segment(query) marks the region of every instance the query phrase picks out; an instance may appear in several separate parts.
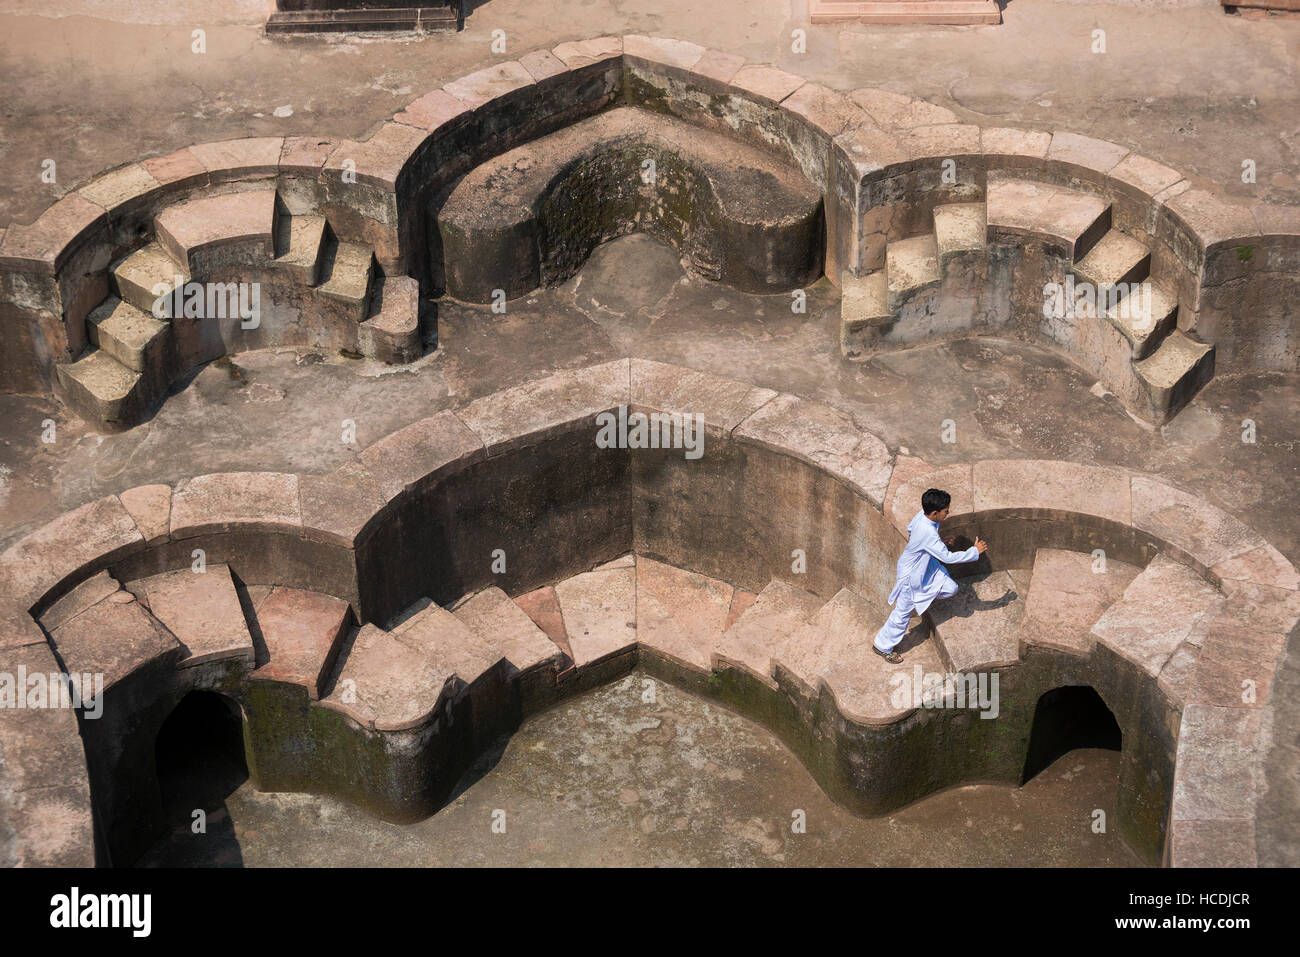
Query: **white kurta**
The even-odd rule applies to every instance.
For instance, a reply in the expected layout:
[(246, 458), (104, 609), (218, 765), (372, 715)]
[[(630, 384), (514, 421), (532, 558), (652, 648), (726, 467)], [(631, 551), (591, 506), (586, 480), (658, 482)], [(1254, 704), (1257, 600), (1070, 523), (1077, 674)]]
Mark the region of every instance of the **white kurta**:
[(961, 552), (952, 552), (944, 544), (938, 534), (939, 523), (930, 520), (919, 510), (908, 525), (909, 541), (898, 561), (896, 571), (896, 583), (889, 597), (893, 611), (875, 638), (875, 646), (883, 652), (890, 652), (903, 639), (912, 614), (922, 614), (935, 599), (954, 595), (958, 587), (943, 567), (944, 563), (959, 564), (978, 560), (980, 552), (973, 546)]

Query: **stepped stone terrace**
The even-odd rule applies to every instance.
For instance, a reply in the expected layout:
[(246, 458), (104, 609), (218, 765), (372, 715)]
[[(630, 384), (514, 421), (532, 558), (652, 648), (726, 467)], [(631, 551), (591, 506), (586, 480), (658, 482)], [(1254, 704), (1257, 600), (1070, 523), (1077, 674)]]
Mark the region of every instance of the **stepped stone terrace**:
[[(0, 237), (0, 387), (7, 418), (5, 526), (0, 555), (0, 674), (100, 676), (102, 716), (55, 707), (0, 707), (0, 859), (10, 865), (132, 865), (164, 830), (156, 742), (191, 695), (217, 695), (240, 725), (249, 779), (258, 790), (333, 795), (398, 824), (437, 814), (474, 761), (536, 713), (639, 669), (759, 722), (791, 750), (836, 804), (875, 817), (968, 782), (1019, 786), (1040, 759), (1045, 709), (1065, 689), (1091, 688), (1122, 735), (1114, 828), (1145, 863), (1168, 866), (1294, 864), (1294, 810), (1277, 782), (1296, 769), (1293, 644), (1300, 613), (1295, 469), (1300, 206), (1232, 193), (1135, 149), (1061, 126), (1015, 126), (875, 86), (835, 86), (722, 46), (624, 32), (525, 48), (425, 90), (354, 137), (333, 129), (198, 142), (94, 175)], [(901, 666), (870, 653), (921, 492), (936, 486), (954, 496), (944, 533), (991, 543), (980, 562), (952, 568), (960, 591), (911, 622)], [(702, 422), (702, 455), (597, 442), (598, 423), (606, 415)], [(1053, 311), (1047, 289), (1106, 292)]]

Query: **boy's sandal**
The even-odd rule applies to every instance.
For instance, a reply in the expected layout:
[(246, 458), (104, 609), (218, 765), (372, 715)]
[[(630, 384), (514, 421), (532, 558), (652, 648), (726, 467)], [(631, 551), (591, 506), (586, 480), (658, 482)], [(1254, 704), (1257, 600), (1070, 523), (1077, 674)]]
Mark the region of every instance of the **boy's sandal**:
[(903, 659), (900, 655), (893, 651), (887, 652), (883, 652), (873, 645), (872, 650), (887, 661), (894, 664), (903, 663)]

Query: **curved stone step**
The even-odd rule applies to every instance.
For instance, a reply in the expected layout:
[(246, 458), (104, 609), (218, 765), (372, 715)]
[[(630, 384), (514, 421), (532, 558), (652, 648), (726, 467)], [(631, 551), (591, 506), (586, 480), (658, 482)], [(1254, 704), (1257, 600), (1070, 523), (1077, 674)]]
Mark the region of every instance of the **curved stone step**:
[(891, 314), (898, 312), (906, 301), (920, 292), (938, 286), (942, 278), (940, 270), (935, 234), (924, 234), (916, 237), (888, 242), (886, 250), (886, 272), (888, 279), (888, 303)]
[(1082, 258), (1072, 266), (1072, 270), (1079, 279), (1093, 284), (1100, 291), (1116, 286), (1139, 282), (1149, 275), (1151, 252), (1145, 245), (1116, 229), (1109, 229)]
[(1092, 627), (1091, 632), (1097, 642), (1138, 667), (1152, 678), (1158, 678), (1184, 642), (1193, 635), (1193, 628), (1201, 617), (1222, 604), (1223, 600), (1218, 591), (1193, 570), (1160, 553), (1129, 584), (1119, 599), (1113, 603)]
[(868, 351), (878, 338), (882, 328), (887, 328), (894, 320), (889, 305), (888, 282), (885, 270), (878, 270), (873, 274), (863, 277), (855, 277), (846, 273), (841, 276), (841, 309), (840, 342), (842, 355), (851, 358), (857, 357)]
[(1214, 375), (1214, 346), (1193, 340), (1180, 331), (1174, 330), (1165, 337), (1156, 350), (1147, 357), (1135, 363), (1134, 367), (1148, 394), (1152, 416), (1157, 424), (1161, 424), (1185, 406)]
[(1111, 207), (1106, 201), (1089, 193), (1009, 175), (989, 173), (986, 192), (987, 235), (989, 242), (1040, 242), (1073, 261), (1081, 260), (1111, 227)]
[(1138, 295), (1125, 296), (1121, 302), (1103, 312), (1104, 316), (1130, 343), (1132, 360), (1140, 360), (1150, 355), (1176, 327), (1178, 306), (1176, 294), (1161, 283), (1149, 281), (1143, 284), (1143, 292)]
[(733, 667), (744, 671), (773, 688), (777, 687), (772, 671), (774, 659), (778, 657), (785, 642), (813, 617), (824, 602), (814, 594), (774, 578), (758, 595), (752, 605), (725, 631), (712, 656), (712, 667), (717, 670)]
[(169, 629), (183, 647), (182, 667), (231, 658), (245, 658), (250, 666), (254, 660), (254, 645), (228, 565), (223, 563), (208, 565), (203, 573), (197, 573), (189, 568), (162, 573), (130, 583), (130, 590), (139, 597), (154, 617)]
[(913, 628), (896, 649), (906, 657), (903, 664), (891, 664), (873, 651), (874, 636), (889, 615), (889, 611), (846, 587), (813, 614), (806, 625), (798, 629), (784, 645), (774, 663), (777, 670), (785, 669), (798, 678), (811, 696), (823, 681), (833, 694), (842, 714), (860, 724), (889, 724), (914, 710), (916, 697), (909, 692), (917, 669), (923, 674), (937, 675), (945, 670), (938, 649), (924, 625)]
[(322, 280), (317, 288), (320, 293), (345, 305), (359, 324), (366, 319), (375, 265), (373, 251), (370, 247), (356, 243), (329, 242), (320, 267)]
[(634, 651), (637, 642), (636, 603), (636, 569), (633, 563), (619, 565), (612, 563), (559, 582), (554, 588), (561, 612), (574, 666), (581, 668)]
[(91, 343), (129, 369), (161, 382), (165, 381), (167, 340), (170, 334), (170, 324), (115, 297), (110, 297), (87, 317), (87, 330)]
[(161, 660), (173, 665), (186, 657), (185, 650), (174, 635), (162, 624), (128, 591), (119, 587), (100, 600), (68, 618), (50, 633), (50, 641), (69, 674), (102, 674), (105, 691), (145, 667)]
[(1001, 9), (994, 0), (875, 0), (869, 3), (858, 0), (810, 0), (809, 11), (811, 22), (815, 24), (838, 23), (940, 25), (996, 25), (1002, 22)]
[(422, 355), (423, 349), (419, 326), (419, 283), (411, 277), (385, 277), (375, 286), (374, 299), (371, 305), (372, 315), (359, 325), (359, 338), (362, 354), (388, 363), (404, 363), (413, 361)]
[(526, 612), (500, 588), (490, 587), (459, 601), (453, 610), (454, 616), (472, 630), (490, 653), (505, 660), (507, 676), (527, 672), (550, 665), (559, 670), (565, 665), (565, 654), (533, 621)]
[(194, 199), (165, 209), (154, 218), (158, 242), (176, 262), (187, 268), (191, 274), (207, 274), (229, 266), (262, 264), (274, 256), (274, 235), (276, 220), (276, 194), (274, 189), (267, 188)]
[(152, 316), (156, 305), (161, 317), (171, 317), (173, 313), (172, 293), (178, 286), (191, 281), (189, 268), (178, 264), (158, 243), (149, 243), (128, 255), (111, 267), (112, 284), (118, 296), (124, 301)]
[(927, 614), (951, 670), (963, 673), (1012, 665), (1019, 661), (1021, 623), (1025, 606), (1025, 596), (1009, 572), (999, 571), (976, 575), (958, 581), (959, 590), (953, 597), (935, 602), (928, 610)]
[(712, 656), (727, 626), (735, 589), (728, 583), (639, 556), (636, 562), (636, 635), (639, 644), (696, 672), (707, 675), (711, 670)]
[(984, 203), (959, 203), (936, 206), (933, 211), (934, 231), (939, 266), (942, 273), (950, 260), (963, 254), (984, 251), (987, 246), (987, 230), (986, 207)]
[(56, 364), (56, 375), (68, 401), (83, 419), (113, 429), (127, 428), (140, 420), (153, 402), (145, 381), (140, 373), (128, 368), (102, 350), (93, 349), (73, 363)]
[(325, 217), (316, 215), (286, 215), (280, 217), (277, 230), (275, 264), (288, 270), (296, 280), (307, 285), (315, 285), (319, 282), (321, 263), (330, 234)]
[(255, 613), (267, 654), (267, 660), (252, 674), (253, 678), (303, 686), (311, 700), (319, 699), (332, 672), (342, 644), (352, 625), (352, 616), (348, 602), (325, 594), (282, 586), (277, 586), (256, 605)]
[(1121, 597), (1128, 586), (1142, 569), (1107, 557), (1102, 566), (1091, 553), (1045, 548), (1036, 551), (1021, 629), (1021, 647), (1037, 646), (1062, 650), (1083, 656), (1090, 652), (1094, 643), (1092, 628), (1110, 606)]

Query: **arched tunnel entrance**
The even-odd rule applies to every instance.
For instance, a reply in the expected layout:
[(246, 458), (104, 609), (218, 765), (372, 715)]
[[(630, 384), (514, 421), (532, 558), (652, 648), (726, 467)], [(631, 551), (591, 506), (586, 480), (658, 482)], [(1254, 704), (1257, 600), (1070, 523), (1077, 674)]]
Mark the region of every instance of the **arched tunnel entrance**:
[(1098, 693), (1091, 686), (1064, 686), (1047, 691), (1040, 697), (1036, 706), (1021, 784), (1027, 782), (1069, 751), (1084, 748), (1096, 748), (1118, 751), (1122, 749), (1122, 732), (1113, 714)]
[(164, 819), (171, 834), (169, 860), (150, 862), (168, 865), (192, 863), (185, 859), (193, 855), (196, 864), (240, 864), (240, 853), (225, 804), (227, 798), (248, 779), (241, 714), (237, 704), (217, 692), (195, 690), (188, 693), (172, 712), (158, 732), (155, 744), (155, 759)]

